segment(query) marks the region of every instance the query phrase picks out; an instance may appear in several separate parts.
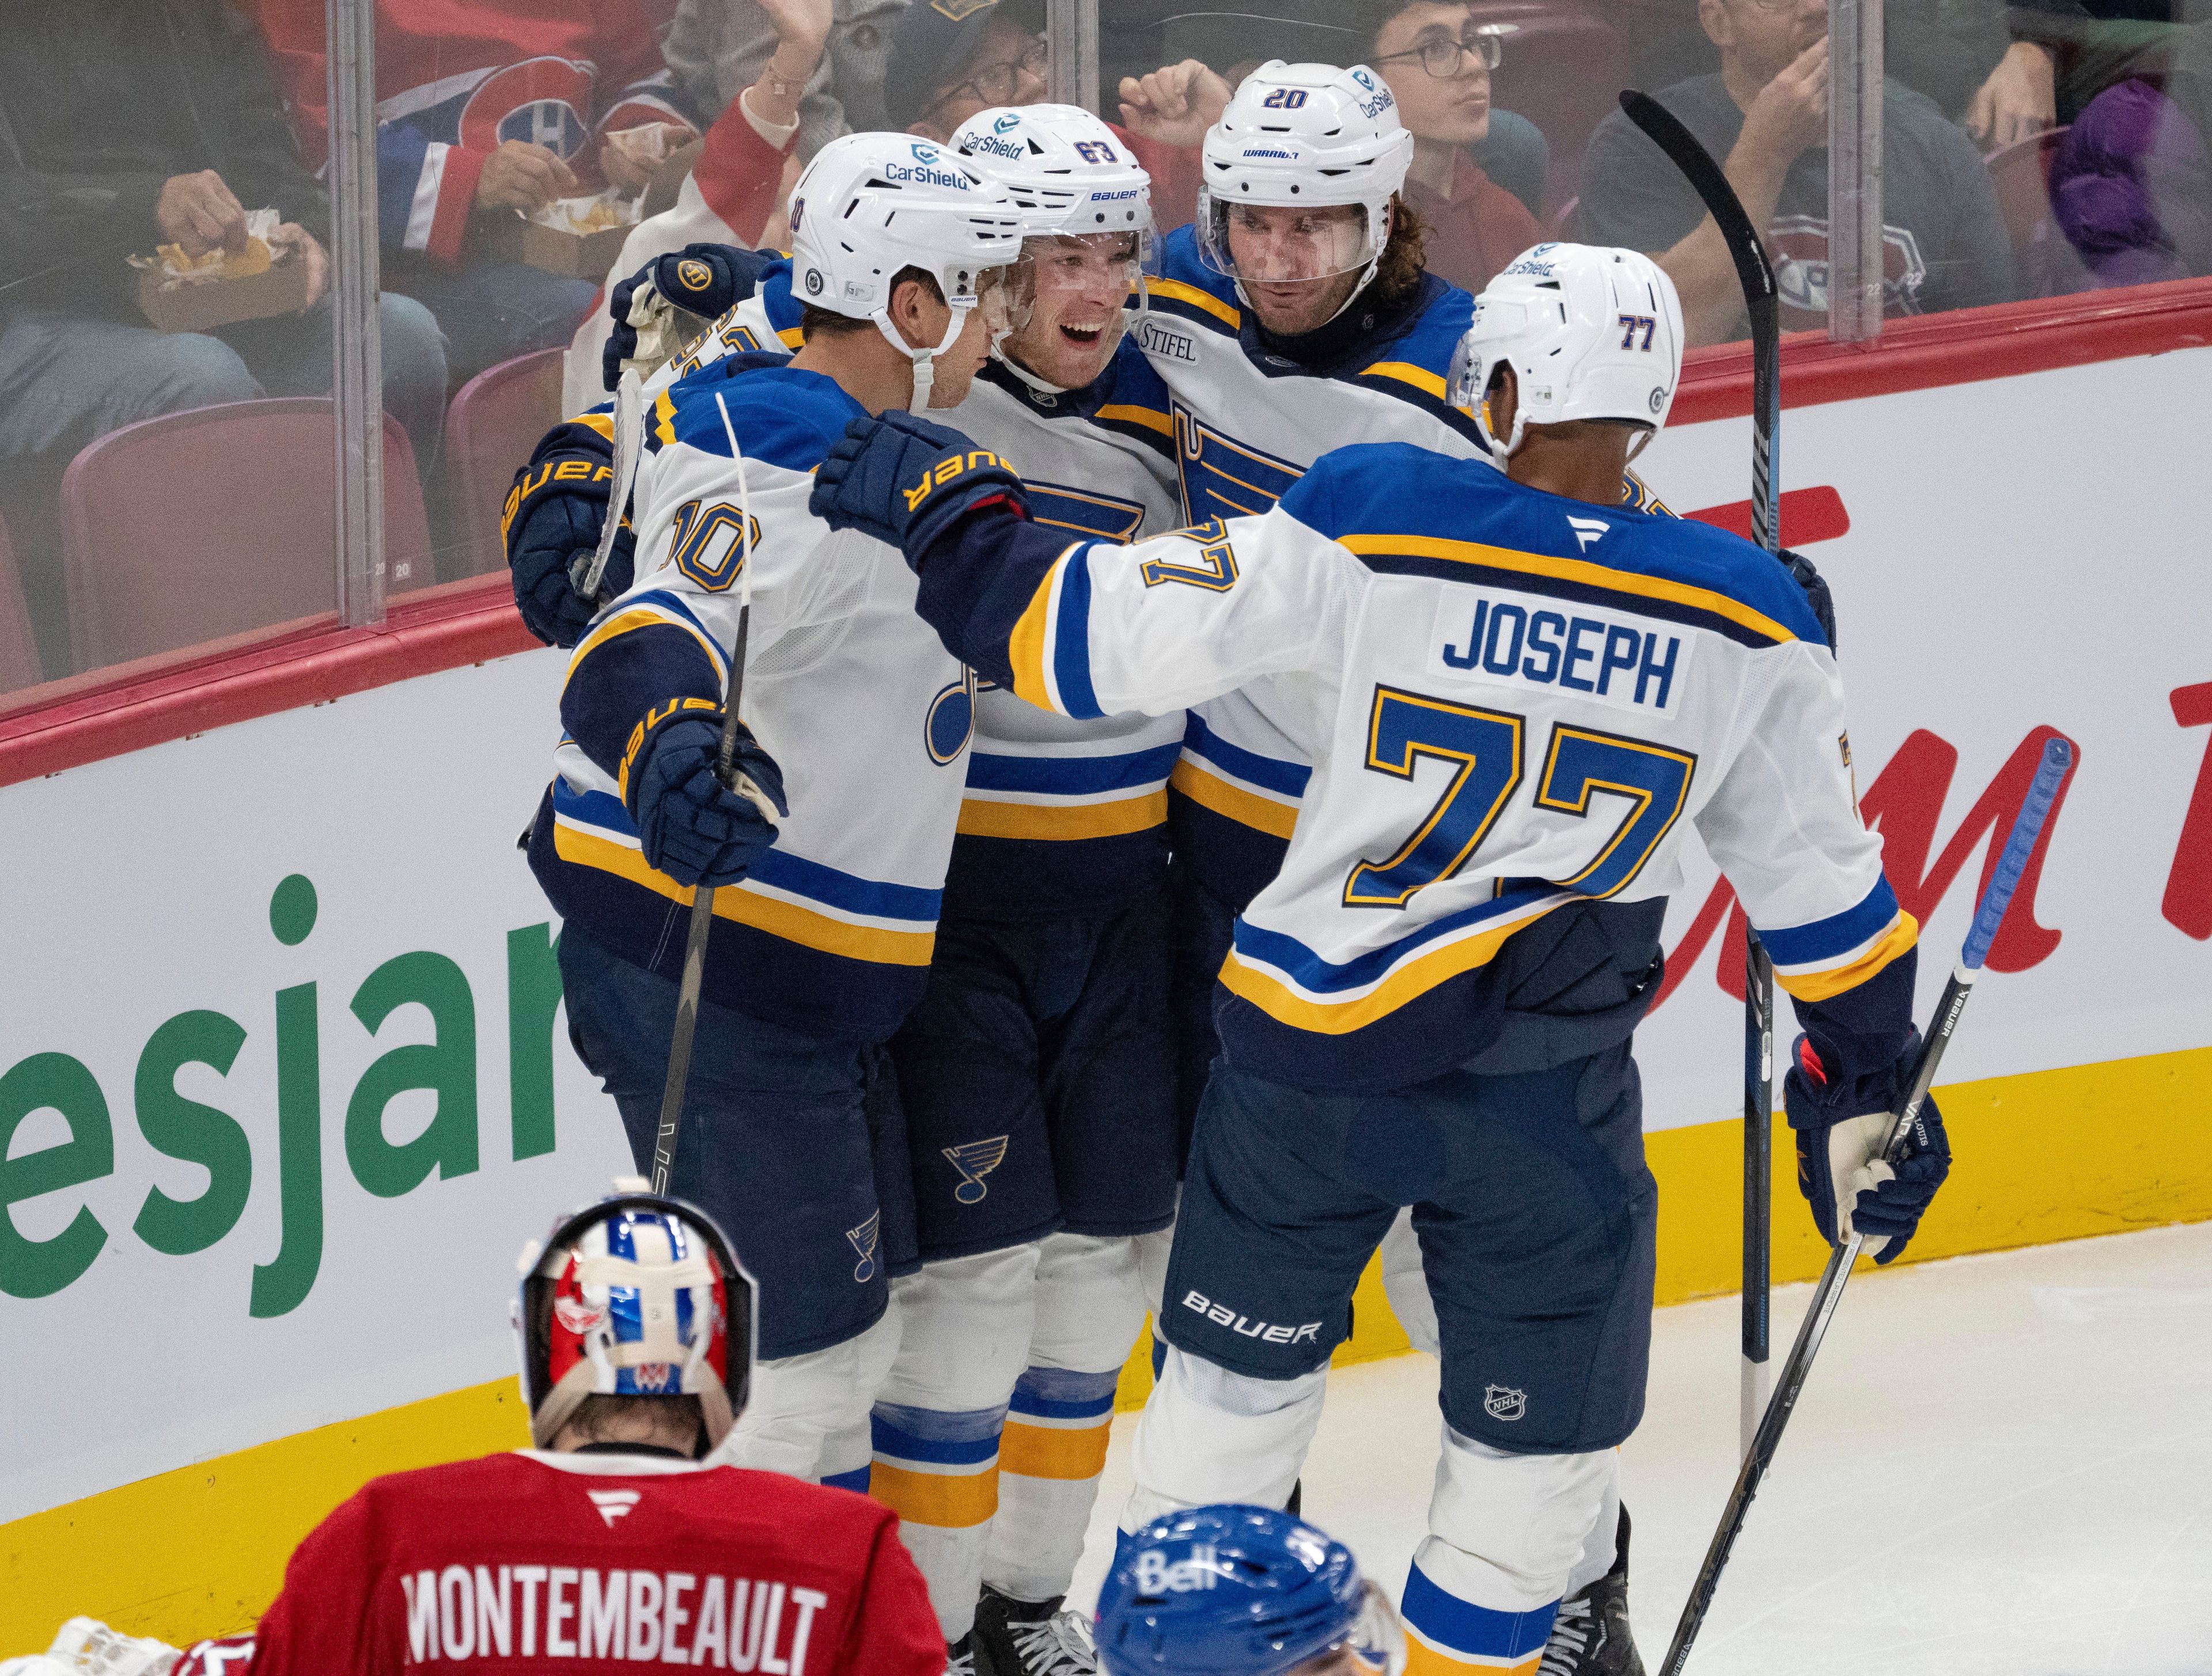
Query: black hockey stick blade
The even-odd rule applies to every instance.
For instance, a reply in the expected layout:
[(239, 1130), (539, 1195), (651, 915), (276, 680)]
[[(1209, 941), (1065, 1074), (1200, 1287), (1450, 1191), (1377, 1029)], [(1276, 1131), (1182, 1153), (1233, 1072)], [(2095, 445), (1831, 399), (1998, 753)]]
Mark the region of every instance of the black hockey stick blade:
[(1778, 296), (1774, 275), (1761, 241), (1722, 168), (1679, 119), (1650, 95), (1631, 88), (1620, 94), (1620, 106), (1632, 122), (1656, 143), (1686, 176), (1712, 216), (1733, 258), (1747, 305), (1755, 313), (1761, 302), (1774, 306)]

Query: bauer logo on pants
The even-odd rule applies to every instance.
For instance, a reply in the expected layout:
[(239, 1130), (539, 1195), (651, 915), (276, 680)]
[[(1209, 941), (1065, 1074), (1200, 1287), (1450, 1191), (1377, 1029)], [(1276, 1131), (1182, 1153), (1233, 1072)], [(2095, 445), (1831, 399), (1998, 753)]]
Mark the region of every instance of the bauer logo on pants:
[(1516, 1422), (1524, 1417), (1527, 1409), (1527, 1396), (1523, 1390), (1487, 1384), (1485, 1391), (1484, 1411), (1492, 1417), (1501, 1422)]
[(1003, 1161), (1008, 1149), (1009, 1137), (1004, 1135), (941, 1149), (943, 1155), (963, 1178), (954, 1190), (955, 1199), (962, 1204), (971, 1205), (981, 1203), (988, 1195), (988, 1186), (983, 1179)]

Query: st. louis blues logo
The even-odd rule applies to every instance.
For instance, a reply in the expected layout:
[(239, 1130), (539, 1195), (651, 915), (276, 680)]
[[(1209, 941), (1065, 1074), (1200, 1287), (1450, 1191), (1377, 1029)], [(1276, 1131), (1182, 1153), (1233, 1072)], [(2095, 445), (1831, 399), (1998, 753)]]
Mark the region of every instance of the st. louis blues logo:
[(846, 1237), (860, 1259), (852, 1275), (854, 1282), (864, 1283), (872, 1278), (876, 1270), (876, 1256), (878, 1245), (880, 1211), (872, 1216), (861, 1225), (846, 1231)]
[(955, 1200), (963, 1204), (975, 1204), (986, 1198), (988, 1189), (983, 1179), (1003, 1161), (1008, 1149), (1009, 1136), (1002, 1135), (941, 1149), (943, 1155), (962, 1175), (963, 1180), (954, 1191)]

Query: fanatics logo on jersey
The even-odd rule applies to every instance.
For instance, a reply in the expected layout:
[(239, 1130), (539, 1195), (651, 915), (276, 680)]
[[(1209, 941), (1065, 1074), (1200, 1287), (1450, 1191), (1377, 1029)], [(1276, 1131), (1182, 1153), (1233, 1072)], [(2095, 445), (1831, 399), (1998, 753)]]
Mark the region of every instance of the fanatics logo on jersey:
[(586, 1493), (609, 1528), (612, 1528), (617, 1521), (633, 1510), (641, 1500), (641, 1492), (634, 1489), (592, 1490)]
[(963, 1178), (954, 1190), (954, 1198), (964, 1206), (980, 1204), (988, 1196), (988, 1187), (983, 1179), (1003, 1161), (1008, 1149), (1010, 1137), (1003, 1135), (942, 1149), (942, 1154)]
[(1520, 1389), (1487, 1384), (1485, 1390), (1484, 1410), (1492, 1418), (1505, 1423), (1517, 1422), (1525, 1417), (1528, 1401), (1526, 1393)]
[(1610, 531), (1611, 526), (1604, 521), (1600, 519), (1569, 516), (1566, 521), (1576, 535), (1581, 551), (1587, 552), (1590, 546)]

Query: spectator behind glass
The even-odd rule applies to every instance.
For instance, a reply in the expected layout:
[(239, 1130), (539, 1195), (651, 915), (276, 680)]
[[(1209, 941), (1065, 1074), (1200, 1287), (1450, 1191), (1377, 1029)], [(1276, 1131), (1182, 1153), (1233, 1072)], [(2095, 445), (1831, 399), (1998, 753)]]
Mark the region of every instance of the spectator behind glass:
[(1492, 122), (1490, 72), (1500, 60), (1500, 36), (1479, 30), (1464, 0), (1369, 0), (1357, 15), (1374, 23), (1358, 56), (1383, 77), (1398, 101), (1400, 117), (1416, 143), (1403, 194), (1425, 229), (1425, 266), (1474, 294), (1523, 250), (1541, 241), (1542, 229), (1526, 205), (1488, 178), (1471, 149), (1487, 138)]
[[(697, 127), (661, 58), (659, 42), (675, 0), (376, 0), (378, 208), (386, 283), (428, 303), (447, 333), (455, 382), (510, 357), (565, 343), (593, 301), (594, 283), (485, 256), (482, 246), (491, 222), (611, 185), (634, 194), (648, 182), (654, 144), (671, 149), (697, 137)], [(321, 0), (250, 0), (272, 46), (305, 148), (319, 162), (326, 149), (325, 20)]]
[[(261, 44), (222, 0), (102, 0), (101, 4), (19, 3), (4, 8), (6, 49), (0, 52), (0, 485), (46, 667), (56, 674), (69, 667), (67, 623), (59, 590), (56, 501), (60, 475), (76, 454), (104, 433), (158, 415), (225, 402), (329, 392), (333, 363), (326, 195), (299, 159)], [(309, 304), (301, 314), (244, 321), (205, 333), (163, 334), (146, 326), (126, 258), (175, 241), (193, 255), (244, 247), (246, 212), (273, 205), (283, 219), (276, 238), (306, 264)], [(436, 453), (447, 387), (446, 350), (435, 322), (420, 303), (386, 294), (380, 307), (385, 405), (408, 429), (419, 470), (427, 474)]]
[[(1820, 327), (1826, 323), (1828, 44), (1826, 0), (1700, 0), (1699, 19), (1721, 54), (1722, 70), (1673, 85), (1657, 96), (1717, 158), (1775, 257), (1785, 328)], [(1993, 186), (1973, 143), (1928, 99), (1891, 80), (1884, 87), (1885, 313), (1910, 315), (2007, 301), (2015, 293), (2010, 245)], [(1726, 247), (1691, 186), (1659, 149), (1617, 112), (1593, 134), (1583, 169), (1579, 231), (1589, 243), (1630, 247), (1652, 254), (1676, 283), (1690, 345), (1733, 341), (1746, 335), (1741, 293)]]
[(691, 101), (710, 122), (768, 71), (798, 81), (798, 155), (802, 166), (831, 139), (848, 132), (892, 128), (884, 109), (884, 87), (891, 33), (906, 8), (906, 0), (836, 0), (816, 61), (800, 68), (785, 17), (788, 6), (763, 0), (679, 0), (664, 55)]
[(2203, 136), (2179, 104), (2145, 81), (2130, 79), (2094, 98), (2058, 142), (2049, 176), (2051, 221), (2027, 253), (2035, 293), (2051, 295), (2190, 277), (2212, 272), (2212, 174)]

